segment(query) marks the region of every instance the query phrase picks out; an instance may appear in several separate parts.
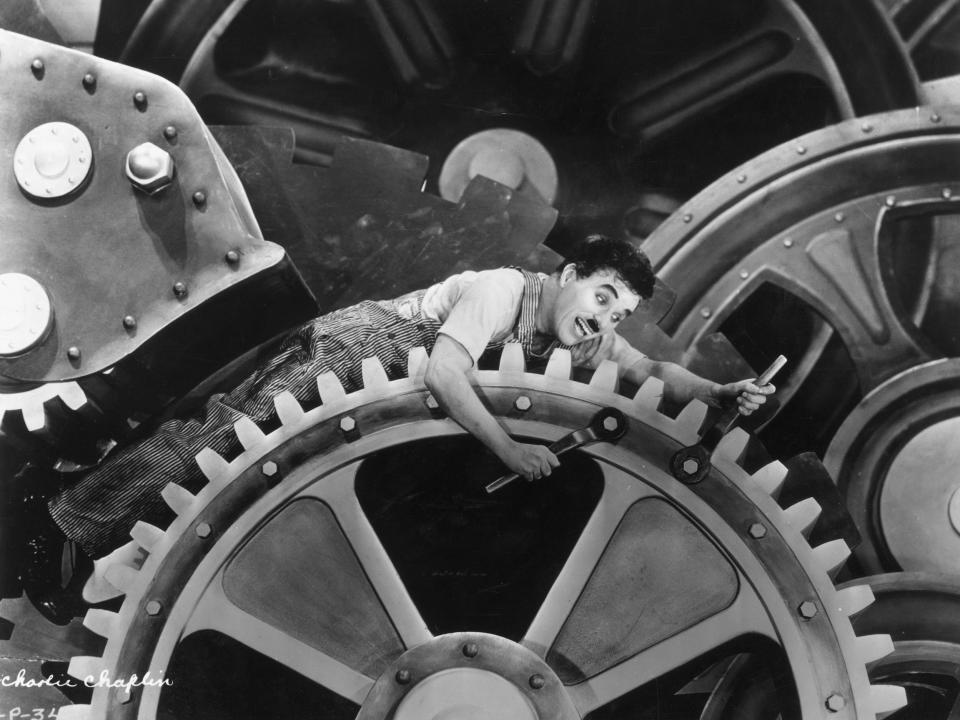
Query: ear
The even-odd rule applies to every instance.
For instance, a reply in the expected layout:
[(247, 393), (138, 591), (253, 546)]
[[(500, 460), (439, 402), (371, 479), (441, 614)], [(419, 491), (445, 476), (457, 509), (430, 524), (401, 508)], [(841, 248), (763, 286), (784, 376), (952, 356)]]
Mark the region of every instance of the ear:
[(560, 276), (560, 285), (563, 286), (571, 280), (577, 277), (576, 265), (573, 263), (569, 263), (562, 269)]

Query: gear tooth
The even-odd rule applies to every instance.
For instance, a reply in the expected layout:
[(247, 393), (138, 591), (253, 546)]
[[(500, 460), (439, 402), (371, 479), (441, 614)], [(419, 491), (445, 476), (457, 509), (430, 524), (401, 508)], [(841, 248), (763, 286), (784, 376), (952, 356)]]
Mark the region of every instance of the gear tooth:
[(346, 397), (346, 392), (342, 384), (336, 374), (330, 370), (317, 376), (317, 386), (322, 404), (327, 405), (333, 403)]
[(89, 609), (86, 614), (83, 621), (84, 626), (96, 634), (106, 638), (110, 638), (118, 626), (119, 620), (119, 616), (117, 613), (101, 609)]
[(545, 376), (567, 380), (570, 379), (572, 368), (572, 357), (570, 351), (564, 348), (558, 348), (553, 350), (549, 358), (548, 363), (544, 372)]
[(850, 547), (842, 540), (839, 539), (830, 541), (813, 548), (814, 555), (817, 562), (824, 571), (831, 577), (841, 568), (851, 554)]
[(893, 685), (872, 685), (870, 688), (869, 710), (880, 720), (895, 711), (907, 705), (907, 698), (905, 688)]
[(856, 638), (856, 651), (859, 659), (866, 665), (874, 662), (890, 654), (894, 651), (894, 645), (890, 634), (872, 634), (870, 635), (860, 636)]
[(134, 568), (127, 565), (110, 565), (105, 572), (105, 579), (119, 591), (127, 596), (134, 586), (138, 577), (138, 571)]
[(67, 673), (71, 676), (81, 681), (91, 677), (96, 679), (100, 676), (101, 671), (105, 669), (103, 659), (95, 656), (75, 656), (70, 660)]
[(44, 404), (39, 401), (26, 401), (21, 409), (22, 416), (27, 430), (33, 432), (38, 431), (43, 429), (46, 423), (46, 414)]
[(746, 448), (749, 441), (749, 434), (741, 428), (735, 427), (722, 437), (712, 454), (712, 458), (723, 458), (733, 462), (738, 462)]
[(414, 379), (422, 377), (425, 373), (429, 357), (425, 348), (420, 346), (409, 349), (407, 367), (407, 376)]
[(229, 475), (230, 470), (229, 463), (215, 451), (211, 448), (205, 446), (195, 457), (195, 461), (204, 475), (211, 481), (217, 481)]
[(91, 706), (87, 704), (76, 704), (72, 705), (63, 706), (57, 711), (56, 718), (59, 720), (88, 720), (91, 716)]
[(808, 536), (820, 515), (822, 511), (820, 504), (813, 498), (807, 498), (790, 506), (784, 511), (787, 523), (802, 534)]
[(181, 486), (173, 482), (169, 482), (161, 491), (161, 495), (166, 503), (178, 516), (184, 514), (192, 505), (195, 499), (194, 495)]
[(234, 423), (234, 428), (236, 436), (245, 450), (249, 450), (260, 445), (265, 439), (265, 435), (256, 424), (253, 420), (248, 417), (242, 417)]
[(150, 553), (154, 548), (164, 537), (164, 532), (155, 526), (143, 521), (137, 521), (131, 530), (130, 535), (137, 543), (142, 548)]
[(751, 479), (765, 492), (769, 495), (774, 498), (778, 496), (786, 477), (788, 471), (785, 465), (779, 461), (772, 461), (755, 472), (751, 475)]
[(838, 608), (842, 613), (848, 617), (852, 617), (869, 606), (875, 601), (875, 597), (871, 588), (868, 584), (847, 587), (837, 591), (837, 598)]
[(594, 372), (589, 383), (590, 387), (598, 390), (610, 392), (616, 392), (619, 385), (619, 367), (616, 362), (609, 360), (603, 360)]
[(78, 410), (86, 404), (87, 400), (86, 394), (77, 382), (68, 382), (62, 384), (58, 392), (59, 395), (69, 409), (74, 410)]
[(523, 349), (521, 344), (517, 342), (512, 342), (504, 345), (500, 359), (499, 368), (500, 372), (523, 372), (525, 369), (525, 359)]
[(707, 408), (706, 404), (698, 400), (691, 400), (681, 411), (675, 418), (675, 425), (681, 438), (685, 440), (691, 438), (695, 439), (699, 437), (699, 432), (707, 413)]
[(362, 359), (362, 365), (361, 370), (363, 386), (366, 388), (377, 387), (382, 387), (389, 384), (389, 378), (384, 368), (382, 363), (378, 357), (371, 357)]
[(642, 384), (637, 391), (634, 397), (634, 402), (642, 406), (655, 410), (658, 408), (664, 392), (664, 384), (662, 380), (650, 375)]
[(282, 425), (293, 425), (300, 421), (304, 413), (303, 409), (300, 404), (292, 394), (288, 391), (282, 391), (274, 397), (274, 403), (277, 415)]

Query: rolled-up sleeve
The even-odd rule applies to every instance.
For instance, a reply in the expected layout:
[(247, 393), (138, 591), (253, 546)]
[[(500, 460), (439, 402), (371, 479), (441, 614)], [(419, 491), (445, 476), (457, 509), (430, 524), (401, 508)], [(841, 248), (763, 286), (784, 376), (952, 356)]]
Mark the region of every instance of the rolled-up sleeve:
[(519, 313), (524, 284), (523, 275), (515, 270), (505, 269), (494, 271), (481, 272), (453, 306), (438, 332), (455, 340), (463, 346), (476, 364), (490, 342), (502, 340), (512, 329)]

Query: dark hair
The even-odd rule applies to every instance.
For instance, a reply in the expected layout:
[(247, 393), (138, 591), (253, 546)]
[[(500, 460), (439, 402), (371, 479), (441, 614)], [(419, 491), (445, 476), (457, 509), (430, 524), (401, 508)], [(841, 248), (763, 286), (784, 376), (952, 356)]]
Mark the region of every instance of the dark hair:
[(655, 278), (650, 261), (645, 253), (626, 241), (614, 240), (604, 235), (594, 234), (588, 236), (574, 247), (572, 251), (557, 269), (558, 274), (569, 264), (574, 264), (579, 278), (587, 277), (600, 270), (612, 270), (632, 290), (644, 299), (651, 298), (654, 288)]

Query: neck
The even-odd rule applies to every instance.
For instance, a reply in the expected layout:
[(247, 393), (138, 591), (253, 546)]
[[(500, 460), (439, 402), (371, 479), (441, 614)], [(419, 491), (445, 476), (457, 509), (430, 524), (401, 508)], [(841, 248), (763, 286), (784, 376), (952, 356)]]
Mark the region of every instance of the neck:
[(556, 335), (551, 321), (552, 317), (552, 310), (560, 291), (559, 278), (555, 275), (551, 275), (543, 282), (538, 305), (535, 326), (537, 332), (549, 335)]

